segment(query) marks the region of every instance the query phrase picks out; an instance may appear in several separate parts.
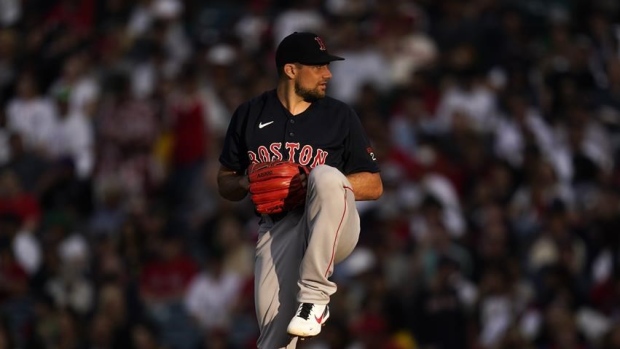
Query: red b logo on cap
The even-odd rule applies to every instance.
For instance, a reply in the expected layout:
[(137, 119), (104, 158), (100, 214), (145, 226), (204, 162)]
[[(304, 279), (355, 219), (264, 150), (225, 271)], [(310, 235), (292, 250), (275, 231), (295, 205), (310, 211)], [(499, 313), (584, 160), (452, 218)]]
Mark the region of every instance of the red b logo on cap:
[(326, 47), (322, 39), (318, 36), (314, 38), (317, 42), (319, 44), (321, 52), (322, 51), (326, 51)]

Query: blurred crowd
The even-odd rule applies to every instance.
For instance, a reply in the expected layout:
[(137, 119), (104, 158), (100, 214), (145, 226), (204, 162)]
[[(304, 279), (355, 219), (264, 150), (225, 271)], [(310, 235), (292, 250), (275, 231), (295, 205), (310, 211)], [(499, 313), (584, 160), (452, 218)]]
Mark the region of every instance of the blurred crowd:
[(330, 52), (347, 59), (330, 65), (333, 76), (327, 93), (354, 106), (365, 126), (383, 172), (384, 194), (377, 202), (358, 202), (363, 229), (357, 250), (334, 271), (339, 290), (331, 299), (332, 316), (320, 336), (299, 346), (312, 349), (620, 349), (620, 65), (620, 2), (613, 0), (130, 0), (0, 0), (0, 349), (239, 349), (254, 348), (257, 335), (253, 299), (253, 251), (259, 221), (247, 199), (236, 204), (219, 198), (215, 181), (221, 142), (232, 113), (240, 102), (275, 86), (274, 50), (279, 41), (294, 30), (320, 33)]

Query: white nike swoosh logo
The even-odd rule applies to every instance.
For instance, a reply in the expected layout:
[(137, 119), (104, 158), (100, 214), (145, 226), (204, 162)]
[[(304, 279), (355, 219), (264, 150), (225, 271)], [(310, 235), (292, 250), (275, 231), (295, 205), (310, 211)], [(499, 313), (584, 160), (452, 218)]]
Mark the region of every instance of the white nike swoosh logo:
[(273, 123), (275, 121), (269, 121), (271, 122), (267, 122), (263, 124), (262, 122), (260, 123), (259, 123), (258, 127), (261, 129)]

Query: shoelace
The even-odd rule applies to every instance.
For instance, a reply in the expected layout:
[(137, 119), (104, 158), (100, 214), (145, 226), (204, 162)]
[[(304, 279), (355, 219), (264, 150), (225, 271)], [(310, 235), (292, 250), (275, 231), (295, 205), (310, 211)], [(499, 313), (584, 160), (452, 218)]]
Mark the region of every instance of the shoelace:
[(314, 304), (308, 303), (303, 303), (301, 307), (301, 309), (298, 316), (303, 318), (308, 321), (310, 313), (312, 311)]

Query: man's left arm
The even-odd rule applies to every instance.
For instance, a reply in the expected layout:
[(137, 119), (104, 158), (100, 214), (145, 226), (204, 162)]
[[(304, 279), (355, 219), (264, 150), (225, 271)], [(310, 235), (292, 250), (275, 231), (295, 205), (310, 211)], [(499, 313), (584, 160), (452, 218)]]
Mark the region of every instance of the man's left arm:
[(380, 173), (364, 172), (359, 172), (357, 173), (353, 173), (346, 176), (352, 186), (356, 201), (375, 200), (381, 196), (383, 192), (383, 187)]

